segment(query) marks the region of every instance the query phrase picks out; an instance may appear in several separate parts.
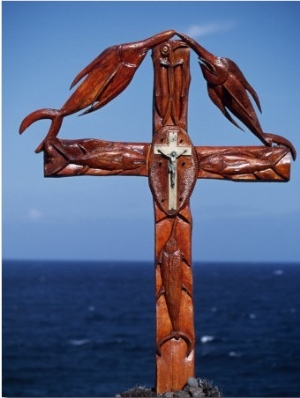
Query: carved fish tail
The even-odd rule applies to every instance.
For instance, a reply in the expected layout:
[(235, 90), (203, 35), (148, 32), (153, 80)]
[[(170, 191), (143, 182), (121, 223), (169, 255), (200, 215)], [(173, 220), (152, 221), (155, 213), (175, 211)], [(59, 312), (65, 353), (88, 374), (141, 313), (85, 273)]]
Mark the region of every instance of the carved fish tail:
[(161, 347), (168, 341), (174, 338), (174, 339), (178, 340), (181, 338), (186, 342), (187, 346), (187, 350), (186, 357), (188, 357), (193, 349), (194, 348), (194, 344), (191, 338), (185, 333), (181, 331), (172, 331), (170, 334), (164, 337), (159, 341), (157, 342), (156, 347), (156, 351), (157, 355), (161, 356)]
[(60, 110), (44, 108), (44, 109), (37, 110), (31, 113), (25, 117), (21, 124), (19, 129), (19, 133), (22, 134), (30, 125), (39, 120), (46, 119), (51, 119), (52, 121), (51, 125), (46, 137), (43, 141), (37, 148), (35, 151), (37, 154), (43, 150), (44, 142), (47, 138), (52, 137), (57, 135), (62, 124), (63, 118)]
[(295, 148), (291, 142), (287, 139), (281, 136), (269, 133), (264, 133), (265, 141), (266, 141), (268, 146), (272, 146), (272, 143), (279, 144), (277, 145), (282, 145), (286, 147), (290, 150), (293, 160), (295, 160), (297, 155), (296, 149)]

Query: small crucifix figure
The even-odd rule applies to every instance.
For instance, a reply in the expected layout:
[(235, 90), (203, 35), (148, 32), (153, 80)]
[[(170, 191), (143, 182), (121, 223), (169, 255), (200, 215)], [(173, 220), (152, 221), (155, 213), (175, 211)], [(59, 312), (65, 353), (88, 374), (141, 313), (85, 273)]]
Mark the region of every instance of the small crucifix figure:
[[(194, 376), (195, 346), (191, 244), (192, 218), (190, 208), (190, 198), (197, 179), (205, 178), (235, 181), (288, 181), (290, 177), (290, 154), (295, 159), (296, 151), (290, 142), (283, 137), (263, 132), (247, 93), (251, 94), (259, 108), (259, 99), (235, 63), (228, 59), (214, 56), (189, 37), (177, 32), (181, 40), (170, 41), (176, 31), (170, 30), (139, 42), (124, 44), (108, 48), (78, 74), (72, 83), (72, 87), (85, 78), (61, 109), (40, 109), (27, 116), (20, 125), (20, 134), (35, 120), (47, 118), (52, 120), (50, 131), (35, 152), (44, 151), (44, 173), (46, 177), (59, 177), (92, 175), (96, 176), (113, 175), (128, 176), (132, 175), (148, 177), (154, 203), (155, 231), (156, 323), (156, 393), (181, 390), (189, 377)], [(56, 138), (64, 117), (90, 106), (85, 113), (98, 109), (114, 98), (126, 88), (150, 48), (154, 67), (153, 121), (153, 137), (151, 143), (112, 142), (94, 139), (64, 140)], [(237, 147), (216, 147), (194, 146), (187, 132), (187, 111), (190, 76), (189, 61), (190, 47), (198, 54), (203, 75), (207, 82), (210, 97), (228, 119), (236, 125), (227, 108), (251, 130), (265, 146)]]
[(177, 210), (177, 159), (181, 156), (192, 156), (191, 146), (179, 146), (177, 142), (177, 131), (170, 130), (168, 138), (168, 145), (154, 145), (154, 153), (162, 155), (168, 159), (168, 170), (169, 176), (168, 189), (169, 187), (168, 196), (168, 200), (169, 210)]

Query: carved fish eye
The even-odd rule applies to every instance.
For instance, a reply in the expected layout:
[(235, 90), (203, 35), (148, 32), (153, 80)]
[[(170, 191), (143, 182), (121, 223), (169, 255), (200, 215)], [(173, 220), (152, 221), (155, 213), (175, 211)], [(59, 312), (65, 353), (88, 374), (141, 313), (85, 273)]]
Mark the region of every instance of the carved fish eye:
[(165, 56), (169, 53), (170, 49), (170, 46), (167, 44), (163, 44), (161, 48), (161, 53), (164, 57)]

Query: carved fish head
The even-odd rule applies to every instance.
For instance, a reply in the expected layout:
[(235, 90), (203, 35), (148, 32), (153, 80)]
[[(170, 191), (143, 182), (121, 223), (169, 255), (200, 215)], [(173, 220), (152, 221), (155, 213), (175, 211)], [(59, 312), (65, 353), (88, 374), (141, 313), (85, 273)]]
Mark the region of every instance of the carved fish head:
[(229, 73), (229, 68), (228, 64), (227, 59), (222, 57), (218, 57), (214, 55), (208, 51), (193, 39), (181, 33), (176, 34), (193, 49), (198, 56), (201, 69), (204, 77), (207, 82), (212, 85), (221, 85), (227, 80)]
[(155, 46), (164, 42), (168, 40), (175, 34), (175, 30), (168, 30), (155, 35), (141, 41), (125, 44), (120, 45), (120, 50), (122, 61), (128, 64), (132, 64), (132, 66), (139, 66), (142, 61), (149, 50)]
[(227, 80), (229, 73), (228, 65), (225, 58), (220, 57), (216, 57), (211, 54), (210, 53), (211, 57), (199, 57), (199, 63), (204, 77), (207, 82), (212, 85), (221, 85)]

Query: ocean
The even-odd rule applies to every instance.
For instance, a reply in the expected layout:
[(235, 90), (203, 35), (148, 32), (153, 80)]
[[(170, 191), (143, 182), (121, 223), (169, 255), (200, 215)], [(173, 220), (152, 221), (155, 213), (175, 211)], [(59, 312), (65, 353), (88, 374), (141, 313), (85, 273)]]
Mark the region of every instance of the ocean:
[[(91, 262), (3, 261), (2, 274), (2, 397), (109, 397), (136, 386), (155, 387), (155, 326), (154, 265), (148, 262)], [(224, 397), (283, 397), (300, 396), (300, 264), (264, 263), (195, 263), (193, 267), (196, 341), (196, 376), (212, 381), (221, 391)]]

